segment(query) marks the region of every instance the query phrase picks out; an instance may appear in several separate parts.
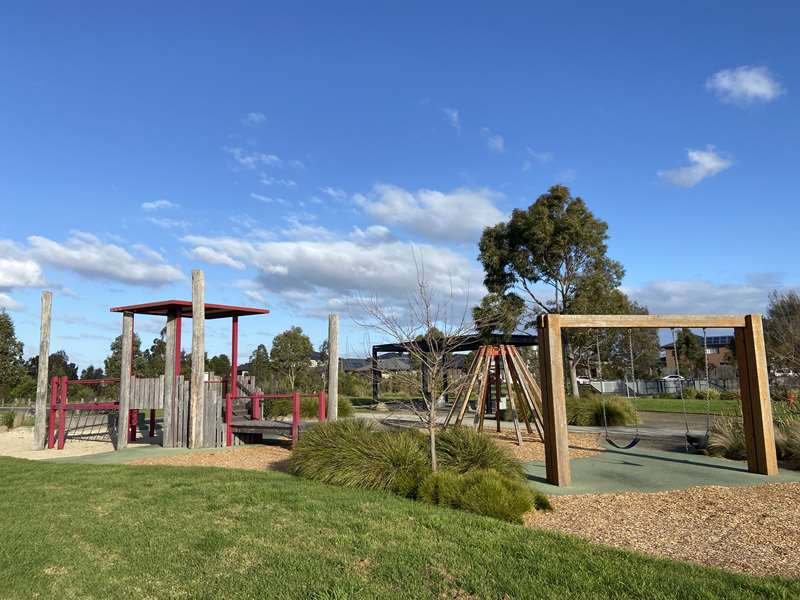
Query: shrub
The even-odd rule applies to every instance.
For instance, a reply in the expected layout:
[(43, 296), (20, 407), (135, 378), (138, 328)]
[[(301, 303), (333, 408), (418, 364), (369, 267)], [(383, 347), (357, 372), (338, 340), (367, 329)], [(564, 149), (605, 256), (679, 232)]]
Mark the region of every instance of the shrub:
[(404, 430), (399, 432), (377, 431), (371, 423), (359, 418), (322, 423), (302, 436), (289, 460), (289, 471), (303, 477), (346, 487), (374, 489), (388, 491), (405, 496), (414, 496), (422, 480), (429, 471), (429, 460), (424, 436), (413, 430)]
[(462, 473), (478, 469), (492, 469), (508, 477), (515, 478), (522, 478), (524, 474), (521, 464), (511, 453), (497, 445), (490, 437), (479, 433), (469, 427), (454, 427), (441, 432), (437, 437), (437, 460), (440, 467)]
[[(577, 398), (568, 396), (566, 403), (567, 420), (570, 425), (587, 426), (603, 426), (603, 399), (597, 395), (590, 396)], [(636, 412), (631, 401), (626, 398), (614, 397), (606, 399), (606, 417), (608, 426), (635, 425), (637, 421)]]
[(10, 430), (14, 427), (15, 419), (15, 412), (10, 411), (3, 413), (1, 424), (5, 426)]
[(429, 474), (421, 484), (418, 493), (418, 498), (421, 500), (431, 504), (458, 508), (459, 504), (459, 498), (462, 492), (463, 486), (463, 479), (462, 474), (445, 470)]
[(534, 508), (538, 510), (551, 510), (550, 504), (545, 495), (533, 491), (517, 478), (508, 477), (492, 469), (481, 469), (462, 474), (444, 471), (429, 475), (420, 487), (419, 498), (428, 503), (455, 508), (516, 523), (521, 523), (523, 515)]
[[(271, 401), (266, 404), (264, 411), (265, 417), (269, 418), (284, 417), (290, 417), (292, 414), (292, 398), (279, 398)], [(319, 409), (319, 402), (318, 398), (312, 397), (301, 398), (301, 404), (300, 408), (301, 418), (306, 419), (318, 418)], [(337, 402), (339, 417), (349, 417), (353, 415), (354, 411), (353, 406), (349, 399), (338, 397)]]
[(734, 400), (739, 401), (740, 397), (739, 393), (735, 391), (730, 391), (724, 390), (726, 391), (721, 391), (719, 396), (720, 400)]
[(531, 510), (534, 506), (534, 494), (525, 484), (518, 480), (506, 477), (491, 469), (470, 472), (462, 476), (462, 488), (459, 498), (458, 507), (467, 511), (512, 522), (521, 523), (523, 514)]

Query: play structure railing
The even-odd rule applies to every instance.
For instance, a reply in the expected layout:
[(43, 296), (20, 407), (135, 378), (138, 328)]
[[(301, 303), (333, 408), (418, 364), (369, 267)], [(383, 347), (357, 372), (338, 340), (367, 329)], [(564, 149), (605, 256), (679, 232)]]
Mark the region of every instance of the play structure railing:
[(119, 383), (120, 379), (114, 378), (87, 380), (69, 380), (67, 376), (52, 376), (51, 380), (50, 397), (50, 416), (48, 424), (47, 446), (51, 449), (56, 446), (61, 451), (64, 447), (66, 432), (66, 411), (101, 411), (118, 410), (120, 403), (115, 401), (103, 402), (90, 402), (68, 403), (68, 385), (98, 385)]
[(318, 409), (318, 420), (323, 423), (326, 419), (326, 412), (327, 396), (324, 390), (313, 393), (302, 393), (296, 390), (290, 393), (274, 394), (266, 394), (259, 391), (243, 395), (236, 395), (230, 392), (226, 395), (225, 413), (224, 420), (226, 424), (226, 446), (233, 446), (233, 426), (234, 422), (233, 407), (234, 400), (250, 400), (249, 420), (254, 421), (264, 421), (263, 410), (265, 400), (291, 399), (292, 403), (291, 439), (292, 447), (296, 445), (299, 435), (301, 419), (301, 398), (317, 398), (319, 402)]

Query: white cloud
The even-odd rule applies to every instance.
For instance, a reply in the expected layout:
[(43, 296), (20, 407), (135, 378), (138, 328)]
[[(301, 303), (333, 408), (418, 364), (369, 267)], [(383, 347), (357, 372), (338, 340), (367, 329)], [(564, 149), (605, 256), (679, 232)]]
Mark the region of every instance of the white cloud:
[(4, 310), (13, 311), (21, 311), (25, 309), (25, 306), (21, 303), (17, 301), (7, 294), (3, 293), (0, 293), (0, 309)]
[(196, 246), (189, 253), (190, 257), (209, 264), (227, 266), (242, 271), (245, 267), (244, 263), (233, 258), (223, 252), (204, 246)]
[(155, 201), (149, 202), (145, 202), (141, 204), (141, 208), (145, 211), (149, 212), (154, 211), (165, 209), (174, 209), (179, 207), (179, 205), (168, 200), (162, 199)]
[(262, 166), (280, 166), (283, 162), (277, 155), (254, 151), (248, 151), (240, 147), (225, 147), (224, 150), (233, 157), (236, 162), (243, 168), (249, 170), (253, 170)]
[(245, 117), (241, 119), (242, 124), (249, 126), (260, 126), (266, 122), (266, 117), (263, 113), (257, 112), (249, 112)]
[(305, 164), (301, 161), (296, 159), (292, 159), (288, 161), (289, 166), (296, 169), (300, 170), (304, 170), (306, 168)]
[(705, 150), (688, 150), (687, 153), (690, 165), (673, 169), (658, 171), (658, 176), (672, 184), (681, 187), (692, 187), (704, 179), (717, 174), (727, 169), (733, 164), (731, 160), (723, 158), (717, 154), (712, 146), (708, 146)]
[(182, 280), (184, 276), (176, 267), (155, 259), (152, 253), (143, 253), (140, 248), (138, 257), (120, 246), (103, 242), (90, 233), (73, 231), (67, 241), (62, 243), (40, 236), (28, 236), (31, 257), (38, 261), (60, 268), (72, 271), (88, 278), (117, 281), (130, 284), (139, 284), (157, 286)]
[(416, 285), (417, 277), (414, 255), (424, 261), (425, 277), (434, 293), (449, 294), (452, 289), (456, 297), (469, 296), (470, 301), (476, 302), (484, 292), (481, 285), (482, 275), (474, 261), (459, 255), (445, 248), (423, 244), (415, 246), (409, 243), (394, 240), (385, 242), (372, 240), (362, 243), (353, 239), (335, 239), (332, 235), (326, 240), (295, 240), (258, 242), (235, 237), (185, 236), (182, 241), (195, 247), (206, 247), (253, 266), (258, 272), (256, 289), (263, 289), (280, 296), (288, 302), (298, 303), (310, 311), (315, 303), (327, 303), (334, 299), (347, 299), (357, 295), (372, 296), (403, 304)]
[(267, 302), (265, 295), (261, 292), (257, 290), (246, 290), (244, 293), (246, 297), (252, 301), (262, 304), (266, 304)]
[[(32, 259), (21, 256), (10, 256), (5, 253), (6, 248), (11, 248), (12, 242), (0, 242), (0, 250), (6, 255), (0, 258), (0, 290), (7, 290), (16, 288), (35, 287), (39, 287), (45, 285), (43, 274), (40, 265)], [(13, 249), (17, 250), (15, 244)]]
[(442, 110), (448, 122), (456, 131), (461, 132), (461, 127), (460, 114), (458, 110), (453, 108), (443, 108)]
[(504, 219), (505, 215), (493, 203), (502, 196), (490, 190), (461, 188), (448, 193), (423, 189), (411, 192), (394, 185), (379, 184), (375, 186), (370, 195), (357, 195), (355, 199), (368, 215), (383, 223), (397, 226), (430, 238), (454, 241), (474, 241), (485, 226), (495, 224)]
[(504, 152), (505, 148), (504, 138), (500, 135), (492, 132), (489, 128), (483, 127), (480, 131), (482, 137), (486, 138), (487, 147), (494, 152), (500, 153)]
[(741, 105), (746, 105), (758, 102), (771, 102), (780, 96), (784, 91), (782, 87), (772, 75), (767, 67), (761, 66), (756, 67), (746, 66), (741, 66), (736, 68), (721, 70), (710, 77), (706, 82), (706, 88), (714, 93), (724, 102)]
[(395, 239), (388, 228), (380, 225), (373, 225), (362, 230), (361, 228), (354, 226), (352, 231), (349, 236), (350, 239), (358, 243), (365, 244), (363, 243), (385, 242)]
[(339, 201), (344, 200), (347, 196), (346, 192), (340, 189), (331, 187), (332, 186), (327, 186), (319, 189), (319, 190), (334, 199)]
[(533, 150), (531, 147), (526, 147), (526, 152), (530, 159), (523, 161), (522, 171), (529, 171), (533, 166), (533, 162), (543, 165), (550, 163), (553, 159), (554, 156), (552, 152), (541, 152)]
[(188, 229), (191, 224), (185, 220), (178, 220), (169, 218), (147, 217), (146, 220), (154, 225), (155, 225), (164, 229)]
[(741, 283), (721, 283), (703, 280), (687, 280), (650, 281), (638, 287), (624, 289), (626, 293), (635, 300), (647, 306), (651, 314), (741, 314), (762, 312), (767, 302), (769, 292), (777, 287), (775, 280), (770, 278), (751, 278)]
[(261, 174), (260, 179), (261, 183), (268, 186), (277, 185), (289, 188), (292, 188), (296, 186), (296, 181), (286, 178), (278, 178), (270, 176), (266, 174)]
[(251, 193), (250, 197), (260, 202), (267, 204), (286, 204), (286, 200), (282, 198), (279, 198), (267, 196), (256, 193)]

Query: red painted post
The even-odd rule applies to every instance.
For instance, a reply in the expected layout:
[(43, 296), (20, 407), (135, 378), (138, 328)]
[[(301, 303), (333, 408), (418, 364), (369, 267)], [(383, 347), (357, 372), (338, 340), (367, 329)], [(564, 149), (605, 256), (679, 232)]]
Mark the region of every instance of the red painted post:
[(55, 430), (57, 414), (56, 409), (56, 405), (59, 392), (59, 377), (53, 376), (50, 381), (51, 388), (50, 401), (50, 412), (48, 424), (48, 438), (47, 445), (48, 449), (53, 449), (55, 446)]
[(226, 446), (232, 446), (233, 438), (232, 424), (233, 416), (232, 411), (233, 393), (229, 392), (226, 396), (225, 418), (226, 426)]
[(238, 395), (237, 377), (238, 371), (238, 316), (232, 317), (231, 342), (231, 362), (230, 385), (230, 392), (233, 392), (233, 395)]
[(62, 376), (60, 380), (59, 397), (59, 415), (58, 438), (57, 450), (63, 450), (65, 441), (65, 406), (67, 403), (67, 394), (68, 380), (67, 376)]
[(149, 437), (151, 438), (155, 437), (156, 433), (156, 409), (150, 409), (149, 422)]
[(263, 395), (262, 393), (257, 393), (251, 396), (251, 420), (261, 420), (261, 402)]
[(291, 433), (292, 442), (292, 449), (296, 446), (298, 439), (300, 419), (300, 394), (297, 390), (292, 393), (292, 403), (293, 407)]
[(319, 407), (318, 418), (319, 422), (326, 422), (326, 406), (327, 400), (325, 391), (321, 390), (319, 393)]
[(129, 442), (135, 442), (136, 440), (138, 419), (139, 412), (138, 409), (129, 409)]

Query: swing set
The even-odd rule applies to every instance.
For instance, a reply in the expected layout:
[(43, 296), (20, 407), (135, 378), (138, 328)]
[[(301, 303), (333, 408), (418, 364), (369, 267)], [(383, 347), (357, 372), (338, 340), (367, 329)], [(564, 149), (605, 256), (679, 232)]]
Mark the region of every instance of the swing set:
[[(707, 349), (706, 328), (730, 328), (734, 330), (736, 356), (739, 372), (742, 419), (746, 442), (748, 471), (765, 475), (775, 475), (778, 471), (761, 315), (574, 315), (544, 314), (537, 321), (541, 380), (541, 413), (545, 448), (546, 480), (553, 485), (568, 486), (571, 482), (571, 471), (569, 462), (562, 336), (564, 329), (628, 329), (629, 353), (629, 367), (636, 387), (631, 329), (670, 328), (675, 337), (675, 329), (692, 328), (704, 330), (704, 350)], [(678, 366), (678, 385), (682, 402), (687, 446), (701, 444), (707, 439), (710, 425), (709, 367), (707, 353), (705, 359), (706, 383), (706, 435), (699, 439), (692, 437), (689, 430), (685, 396)], [(636, 432), (632, 440), (625, 444), (614, 441), (609, 434), (603, 399), (604, 429), (606, 440), (614, 447), (627, 450), (639, 443), (638, 418)], [(598, 366), (601, 373), (601, 365), (598, 340)], [(626, 394), (631, 394), (625, 375)], [(679, 359), (676, 346), (676, 364)], [(634, 398), (639, 391), (634, 389)]]

